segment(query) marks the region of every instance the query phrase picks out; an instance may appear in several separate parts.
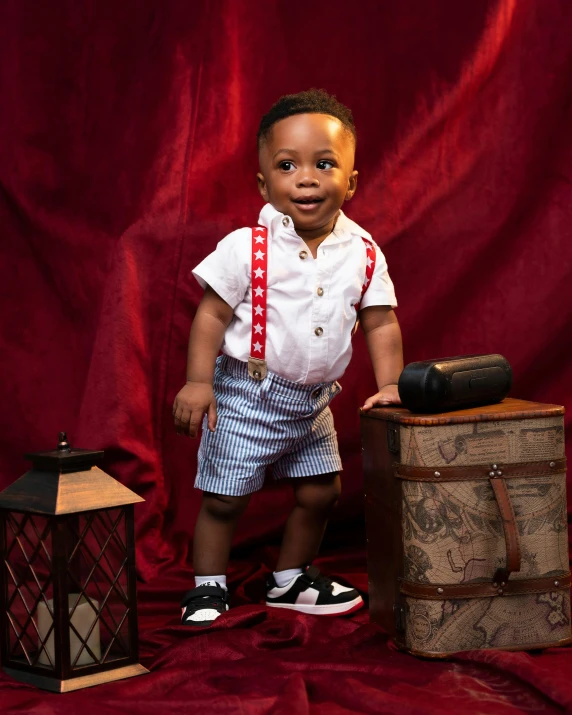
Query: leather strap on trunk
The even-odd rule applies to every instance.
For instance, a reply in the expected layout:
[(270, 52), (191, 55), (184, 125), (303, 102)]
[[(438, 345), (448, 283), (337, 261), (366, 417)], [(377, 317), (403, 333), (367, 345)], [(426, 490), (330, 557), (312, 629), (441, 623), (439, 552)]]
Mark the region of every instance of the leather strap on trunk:
[(570, 589), (570, 573), (565, 573), (560, 575), (538, 578), (515, 580), (507, 582), (477, 582), (462, 584), (423, 584), (402, 580), (400, 590), (403, 595), (428, 600), (449, 600), (503, 596), (509, 596), (536, 593), (544, 593)]
[(506, 483), (503, 477), (495, 475), (489, 479), (498, 505), (502, 520), (506, 547), (506, 564), (504, 568), (498, 568), (494, 576), (494, 582), (500, 582), (507, 581), (511, 572), (516, 572), (520, 571), (521, 565), (521, 554), (520, 539), (514, 511)]
[(548, 474), (558, 474), (566, 471), (566, 457), (557, 460), (504, 464), (498, 463), (486, 465), (481, 465), (442, 467), (435, 468), (412, 466), (400, 464), (395, 464), (395, 475), (399, 478), (411, 481), (428, 481), (432, 482), (465, 481), (490, 478), (492, 472), (502, 472), (496, 476), (507, 478), (518, 478), (535, 477)]

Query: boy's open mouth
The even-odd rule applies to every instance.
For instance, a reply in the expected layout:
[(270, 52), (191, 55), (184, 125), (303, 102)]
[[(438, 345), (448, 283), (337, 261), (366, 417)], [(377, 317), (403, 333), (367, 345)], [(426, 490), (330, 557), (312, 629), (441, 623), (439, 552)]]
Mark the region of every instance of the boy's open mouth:
[(296, 204), (299, 208), (304, 209), (310, 209), (315, 207), (324, 201), (323, 197), (315, 196), (305, 196), (303, 197), (293, 198), (292, 202)]

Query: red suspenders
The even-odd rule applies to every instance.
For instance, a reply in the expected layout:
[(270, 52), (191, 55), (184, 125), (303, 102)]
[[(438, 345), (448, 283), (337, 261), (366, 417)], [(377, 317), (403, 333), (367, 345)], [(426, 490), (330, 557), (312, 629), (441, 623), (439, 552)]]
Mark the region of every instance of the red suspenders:
[[(266, 314), (268, 250), (267, 239), (267, 229), (263, 227), (253, 227), (252, 232), (252, 249), (251, 272), (252, 300), (252, 321), (250, 354), (248, 362), (248, 371), (250, 376), (257, 380), (263, 380), (267, 374), (267, 367), (265, 358), (266, 340), (266, 328), (267, 318)], [(374, 272), (376, 260), (375, 246), (369, 240), (362, 238), (366, 248), (366, 266), (365, 279), (359, 301), (355, 304), (356, 316), (358, 315), (362, 299), (371, 281)], [(356, 317), (356, 329), (358, 323)]]
[(375, 268), (376, 258), (375, 248), (372, 242), (362, 237), (364, 243), (366, 248), (366, 266), (365, 281), (362, 287), (362, 291), (358, 303), (355, 305), (356, 313), (359, 313), (360, 306), (364, 295), (372, 279)]
[(252, 231), (252, 249), (251, 272), (252, 300), (252, 320), (250, 356), (248, 362), (248, 371), (250, 376), (257, 380), (265, 379), (267, 372), (267, 367), (265, 359), (266, 337), (266, 325), (267, 321), (266, 310), (267, 275), (268, 256), (267, 235), (267, 229), (263, 227), (254, 227)]

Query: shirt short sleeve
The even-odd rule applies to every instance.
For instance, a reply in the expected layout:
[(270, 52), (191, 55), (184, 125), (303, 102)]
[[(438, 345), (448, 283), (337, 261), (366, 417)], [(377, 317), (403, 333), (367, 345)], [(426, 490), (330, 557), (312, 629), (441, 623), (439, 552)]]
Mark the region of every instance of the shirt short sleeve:
[(205, 289), (208, 284), (233, 310), (244, 299), (250, 284), (251, 242), (251, 229), (243, 228), (229, 234), (218, 243), (216, 249), (194, 268), (192, 272), (199, 284)]
[(379, 247), (376, 243), (372, 241), (376, 252), (376, 263), (371, 282), (362, 299), (360, 309), (372, 306), (390, 306), (393, 308), (398, 307), (393, 284), (389, 275), (386, 260)]

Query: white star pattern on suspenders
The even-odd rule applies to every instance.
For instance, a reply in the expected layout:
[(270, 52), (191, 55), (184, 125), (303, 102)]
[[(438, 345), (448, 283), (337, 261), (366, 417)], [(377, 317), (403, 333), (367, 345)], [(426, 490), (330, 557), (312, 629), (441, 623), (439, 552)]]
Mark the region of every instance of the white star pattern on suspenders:
[(253, 238), (255, 243), (258, 244), (264, 244), (267, 235), (266, 230), (267, 229), (260, 228), (257, 228), (253, 229)]

